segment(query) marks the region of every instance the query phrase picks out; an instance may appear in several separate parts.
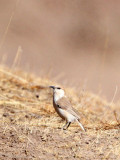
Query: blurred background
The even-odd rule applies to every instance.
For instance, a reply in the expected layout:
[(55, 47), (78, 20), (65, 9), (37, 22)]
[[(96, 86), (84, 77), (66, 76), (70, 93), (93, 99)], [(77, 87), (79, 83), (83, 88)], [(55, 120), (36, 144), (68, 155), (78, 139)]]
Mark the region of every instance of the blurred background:
[[(0, 0), (0, 62), (8, 65), (11, 67), (18, 67), (30, 72), (32, 72), (40, 76), (44, 76), (49, 75), (51, 79), (55, 80), (61, 84), (80, 89), (88, 90), (107, 98), (110, 102), (112, 99), (117, 89), (115, 101), (119, 100), (120, 93), (119, 89), (120, 75), (119, 73), (120, 63), (120, 0), (108, 0), (110, 1), (98, 0), (38, 0)], [(17, 59), (17, 64), (14, 63)]]

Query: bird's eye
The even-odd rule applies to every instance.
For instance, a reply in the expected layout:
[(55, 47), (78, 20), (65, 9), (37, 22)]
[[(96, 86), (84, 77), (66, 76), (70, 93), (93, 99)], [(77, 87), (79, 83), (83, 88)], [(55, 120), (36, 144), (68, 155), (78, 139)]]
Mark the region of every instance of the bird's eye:
[(61, 89), (59, 86), (57, 89)]

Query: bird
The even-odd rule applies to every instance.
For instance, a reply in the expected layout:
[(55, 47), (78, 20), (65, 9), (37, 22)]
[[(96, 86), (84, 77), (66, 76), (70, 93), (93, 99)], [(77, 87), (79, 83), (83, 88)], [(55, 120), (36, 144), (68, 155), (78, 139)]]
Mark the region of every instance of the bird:
[(66, 124), (64, 125), (62, 129), (65, 130), (69, 127), (71, 123), (76, 121), (84, 132), (85, 130), (85, 129), (81, 123), (80, 122), (80, 118), (79, 114), (72, 106), (70, 102), (67, 97), (66, 98), (65, 92), (62, 88), (54, 86), (50, 86), (48, 87), (53, 89), (53, 106), (55, 110), (58, 114), (63, 120), (66, 120)]

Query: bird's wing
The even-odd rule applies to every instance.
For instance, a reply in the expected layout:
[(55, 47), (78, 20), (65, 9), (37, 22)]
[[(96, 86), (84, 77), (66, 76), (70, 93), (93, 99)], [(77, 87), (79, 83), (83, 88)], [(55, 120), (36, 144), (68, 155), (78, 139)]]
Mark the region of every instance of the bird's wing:
[(60, 108), (65, 110), (69, 113), (73, 115), (77, 118), (79, 119), (80, 118), (79, 114), (72, 106), (69, 100), (65, 97), (61, 98), (61, 99), (57, 101), (56, 105)]

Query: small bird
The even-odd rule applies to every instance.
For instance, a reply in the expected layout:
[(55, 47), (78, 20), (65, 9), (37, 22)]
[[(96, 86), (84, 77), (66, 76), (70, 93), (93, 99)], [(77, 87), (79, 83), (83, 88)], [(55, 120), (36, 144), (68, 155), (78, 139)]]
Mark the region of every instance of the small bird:
[(78, 112), (73, 108), (72, 107), (70, 102), (67, 98), (65, 94), (64, 90), (59, 87), (52, 86), (48, 86), (53, 89), (53, 105), (55, 109), (55, 110), (62, 119), (66, 120), (66, 124), (63, 127), (64, 131), (65, 130), (69, 127), (72, 122), (76, 121), (80, 126), (83, 131), (85, 131), (84, 127), (83, 126), (80, 122), (80, 118)]

